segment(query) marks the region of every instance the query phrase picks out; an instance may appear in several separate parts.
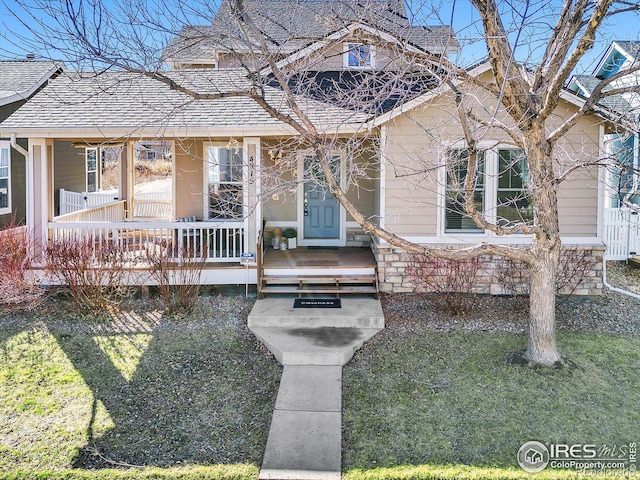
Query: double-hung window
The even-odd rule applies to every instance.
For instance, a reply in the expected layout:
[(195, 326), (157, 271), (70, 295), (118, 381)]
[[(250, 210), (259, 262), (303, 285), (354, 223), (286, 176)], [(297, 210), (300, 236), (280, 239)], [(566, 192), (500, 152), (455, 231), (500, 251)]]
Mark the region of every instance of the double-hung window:
[[(445, 222), (445, 231), (467, 232), (472, 233), (481, 231), (475, 222), (466, 214), (464, 184), (467, 173), (468, 160), (469, 156), (467, 150), (454, 150), (450, 152), (447, 176)], [(474, 191), (473, 195), (475, 208), (480, 212), (484, 211), (485, 184), (484, 165), (484, 152), (479, 152), (477, 161), (478, 163), (476, 174), (474, 181)]]
[(370, 69), (374, 68), (374, 47), (368, 44), (354, 43), (344, 43), (344, 66), (348, 68), (365, 69)]
[[(473, 201), (476, 210), (482, 213), (488, 222), (502, 226), (509, 226), (520, 223), (528, 223), (534, 218), (528, 189), (529, 177), (528, 163), (521, 149), (500, 147), (487, 149), (478, 153), (477, 169), (474, 181)], [(464, 149), (449, 150), (445, 194), (444, 232), (449, 233), (481, 233), (485, 232), (467, 215), (464, 187), (468, 164), (468, 151)]]
[(207, 145), (205, 157), (207, 199), (206, 210), (208, 219), (243, 219), (243, 153), (241, 147), (233, 146), (227, 146)]
[(0, 214), (4, 214), (11, 213), (11, 168), (10, 142), (0, 142)]
[(90, 193), (97, 192), (98, 188), (98, 148), (85, 148), (86, 172), (86, 191)]

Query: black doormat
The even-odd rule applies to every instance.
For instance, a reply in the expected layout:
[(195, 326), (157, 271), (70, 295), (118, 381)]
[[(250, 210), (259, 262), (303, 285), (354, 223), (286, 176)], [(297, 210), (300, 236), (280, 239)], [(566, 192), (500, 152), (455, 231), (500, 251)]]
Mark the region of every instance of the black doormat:
[(341, 299), (337, 298), (322, 299), (318, 298), (311, 298), (307, 299), (303, 298), (295, 298), (294, 301), (294, 308), (341, 308)]
[(308, 246), (307, 249), (310, 250), (337, 250), (340, 248), (336, 246)]

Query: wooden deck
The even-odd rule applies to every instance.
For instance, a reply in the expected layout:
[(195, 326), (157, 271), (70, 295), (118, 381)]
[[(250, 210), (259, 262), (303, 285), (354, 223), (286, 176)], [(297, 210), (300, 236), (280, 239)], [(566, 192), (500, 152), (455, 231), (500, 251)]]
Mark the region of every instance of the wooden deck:
[(331, 294), (338, 297), (342, 294), (378, 294), (377, 265), (372, 251), (368, 248), (316, 248), (303, 247), (290, 250), (281, 250), (269, 249), (265, 252), (258, 281), (259, 296), (270, 293), (302, 294)]
[(350, 247), (327, 249), (329, 248), (323, 248), (297, 247), (299, 248), (283, 251), (270, 248), (265, 252), (263, 263), (263, 268), (296, 268), (300, 269), (315, 268), (329, 269), (336, 268), (376, 268), (376, 262), (373, 253), (370, 248), (360, 248)]

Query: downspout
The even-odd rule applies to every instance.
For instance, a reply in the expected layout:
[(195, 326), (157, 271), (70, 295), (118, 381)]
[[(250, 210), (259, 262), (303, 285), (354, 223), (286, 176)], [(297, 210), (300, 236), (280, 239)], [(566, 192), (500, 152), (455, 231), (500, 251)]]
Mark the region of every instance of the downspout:
[(603, 259), (603, 285), (609, 289), (615, 292), (632, 297), (633, 298), (640, 299), (640, 295), (611, 285), (607, 282), (606, 267), (607, 261)]
[(12, 147), (25, 157), (27, 160), (29, 156), (29, 152), (17, 143), (16, 134), (11, 132), (10, 137), (10, 142)]

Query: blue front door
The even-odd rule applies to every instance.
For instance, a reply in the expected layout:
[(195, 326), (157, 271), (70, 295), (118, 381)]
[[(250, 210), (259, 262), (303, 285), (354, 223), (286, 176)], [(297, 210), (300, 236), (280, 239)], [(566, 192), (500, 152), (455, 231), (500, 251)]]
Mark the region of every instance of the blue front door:
[[(303, 209), (304, 221), (303, 226), (304, 234), (304, 238), (312, 240), (315, 239), (321, 240), (336, 239), (340, 239), (340, 206), (339, 202), (334, 195), (329, 192), (328, 188), (320, 183), (323, 177), (320, 173), (314, 157), (305, 157), (304, 162), (304, 169), (305, 175)], [(334, 165), (336, 173), (339, 171), (339, 157), (334, 158)]]

